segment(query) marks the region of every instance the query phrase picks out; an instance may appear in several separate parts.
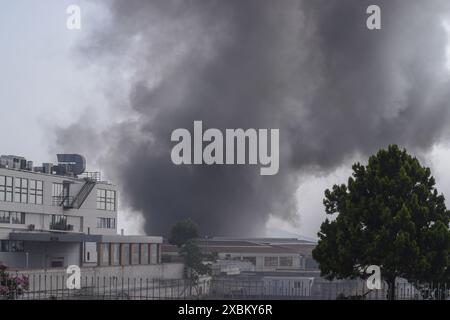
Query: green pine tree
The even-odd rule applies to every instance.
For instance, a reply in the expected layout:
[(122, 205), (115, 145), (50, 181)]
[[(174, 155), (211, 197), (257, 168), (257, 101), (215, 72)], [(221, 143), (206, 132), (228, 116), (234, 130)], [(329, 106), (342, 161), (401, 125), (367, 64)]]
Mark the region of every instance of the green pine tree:
[(355, 278), (362, 276), (363, 270), (370, 265), (380, 265), (382, 278), (389, 284), (390, 299), (395, 299), (395, 281), (398, 276), (412, 282), (449, 281), (450, 268), (449, 264), (450, 242), (450, 213), (446, 208), (443, 195), (439, 194), (435, 187), (435, 181), (431, 174), (430, 169), (422, 166), (417, 159), (395, 145), (390, 145), (387, 150), (381, 150), (375, 155), (370, 157), (367, 166), (357, 163), (353, 165), (353, 173), (346, 184), (332, 186), (332, 191), (326, 189), (324, 202), (326, 213), (332, 215), (334, 219), (327, 219), (321, 226), (318, 245), (313, 252), (313, 257), (319, 263), (322, 276), (331, 279)]

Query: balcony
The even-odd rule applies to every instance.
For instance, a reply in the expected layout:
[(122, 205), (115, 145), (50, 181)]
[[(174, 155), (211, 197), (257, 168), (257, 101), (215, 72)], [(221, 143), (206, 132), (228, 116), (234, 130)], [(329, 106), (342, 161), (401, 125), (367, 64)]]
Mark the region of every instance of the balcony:
[(74, 230), (74, 226), (65, 222), (57, 222), (53, 223), (54, 222), (50, 223), (50, 230), (65, 231), (72, 231)]

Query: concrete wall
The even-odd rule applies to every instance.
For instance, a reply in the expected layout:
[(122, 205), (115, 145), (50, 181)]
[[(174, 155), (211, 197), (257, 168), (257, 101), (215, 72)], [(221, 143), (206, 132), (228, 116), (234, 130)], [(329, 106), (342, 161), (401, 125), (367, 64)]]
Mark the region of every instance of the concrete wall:
[[(129, 280), (132, 284), (136, 278), (137, 283), (142, 279), (143, 281), (155, 279), (182, 279), (183, 275), (184, 265), (180, 263), (166, 263), (168, 264), (148, 265), (120, 266), (110, 267), (81, 267), (81, 288), (91, 286), (93, 283), (108, 284), (111, 278), (120, 281), (124, 280), (126, 284)], [(30, 291), (39, 290), (66, 289), (65, 284), (68, 276), (66, 269), (58, 268), (46, 269), (37, 270), (9, 269), (9, 273), (28, 275), (30, 284)]]
[(28, 263), (28, 268), (50, 268), (52, 264), (52, 261), (61, 261), (63, 267), (75, 264), (80, 264), (80, 243), (70, 243), (32, 242), (24, 241), (24, 252), (0, 252), (0, 262), (2, 262), (10, 268), (25, 268)]
[(80, 256), (81, 254), (80, 243), (72, 243), (68, 242), (64, 243), (40, 242), (30, 242), (26, 241), (24, 244), (24, 248), (25, 252), (29, 252), (29, 268), (51, 268), (51, 262), (57, 260), (62, 261), (64, 267), (71, 265), (80, 265)]
[(19, 268), (25, 265), (26, 265), (26, 254), (22, 252), (0, 252), (0, 263), (12, 268)]
[(35, 268), (37, 269), (50, 268), (52, 262), (57, 260), (62, 262), (63, 267), (66, 267), (70, 265), (79, 265), (81, 252), (80, 249), (80, 243), (73, 243), (67, 242), (63, 243), (41, 242), (32, 242), (24, 241), (24, 252), (0, 252), (0, 262), (8, 266), (8, 268), (19, 268), (23, 269), (27, 264), (28, 259), (28, 268)]
[[(164, 263), (166, 264), (148, 265), (116, 266), (104, 267), (81, 267), (81, 277), (119, 277), (130, 278), (139, 277), (153, 279), (179, 279), (183, 278), (184, 264), (180, 263)], [(18, 269), (10, 268), (9, 271), (10, 272), (28, 275), (66, 276), (66, 268), (36, 269)]]

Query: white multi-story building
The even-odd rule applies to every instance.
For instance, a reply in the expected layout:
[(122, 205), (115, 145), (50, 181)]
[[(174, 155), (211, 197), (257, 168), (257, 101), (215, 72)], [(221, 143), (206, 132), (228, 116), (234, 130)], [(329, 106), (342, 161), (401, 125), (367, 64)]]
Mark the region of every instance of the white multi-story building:
[(64, 267), (71, 265), (88, 266), (113, 266), (149, 264), (160, 264), (160, 251), (161, 237), (137, 236), (126, 236), (117, 234), (117, 217), (118, 191), (115, 185), (101, 180), (99, 174), (85, 173), (85, 157), (72, 154), (59, 154), (57, 166), (46, 162), (42, 167), (33, 167), (33, 163), (19, 156), (0, 156), (0, 262), (12, 268), (42, 269)]

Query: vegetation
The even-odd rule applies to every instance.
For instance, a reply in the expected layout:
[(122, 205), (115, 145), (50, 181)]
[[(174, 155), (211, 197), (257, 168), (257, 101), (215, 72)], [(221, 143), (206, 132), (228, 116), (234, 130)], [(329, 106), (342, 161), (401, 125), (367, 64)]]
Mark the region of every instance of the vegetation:
[(395, 281), (398, 276), (412, 282), (439, 282), (449, 281), (450, 232), (449, 227), (450, 213), (446, 208), (443, 195), (439, 194), (435, 187), (435, 181), (431, 174), (430, 169), (422, 166), (417, 159), (395, 145), (390, 145), (387, 150), (380, 150), (377, 154), (370, 157), (367, 166), (357, 163), (353, 165), (353, 175), (349, 177), (347, 185), (334, 185), (331, 191), (326, 189), (324, 202), (326, 213), (333, 216), (333, 219), (327, 219), (321, 226), (318, 245), (313, 252), (313, 256), (320, 266), (321, 274), (330, 280), (336, 278), (340, 279), (361, 277), (369, 265), (380, 265), (382, 278), (389, 286), (389, 298), (395, 300)]
[(172, 228), (169, 240), (169, 243), (175, 245), (180, 248), (190, 240), (195, 239), (199, 237), (199, 228), (197, 224), (188, 218), (183, 220), (178, 221)]
[(185, 276), (190, 279), (196, 281), (198, 280), (199, 276), (203, 275), (210, 274), (211, 270), (209, 264), (205, 263), (203, 255), (196, 241), (197, 240), (189, 240), (181, 249), (180, 255), (184, 258), (185, 266)]
[(211, 272), (209, 264), (206, 263), (208, 256), (202, 253), (196, 239), (199, 237), (199, 228), (197, 224), (190, 219), (186, 219), (177, 222), (172, 228), (169, 242), (174, 245), (180, 248), (180, 254), (183, 258), (185, 263), (185, 276), (190, 279), (195, 281), (199, 280), (199, 276), (208, 274)]
[(0, 298), (13, 299), (20, 295), (22, 295), (25, 291), (29, 289), (29, 280), (27, 276), (19, 275), (11, 275), (7, 272), (7, 268), (4, 264), (0, 264)]

